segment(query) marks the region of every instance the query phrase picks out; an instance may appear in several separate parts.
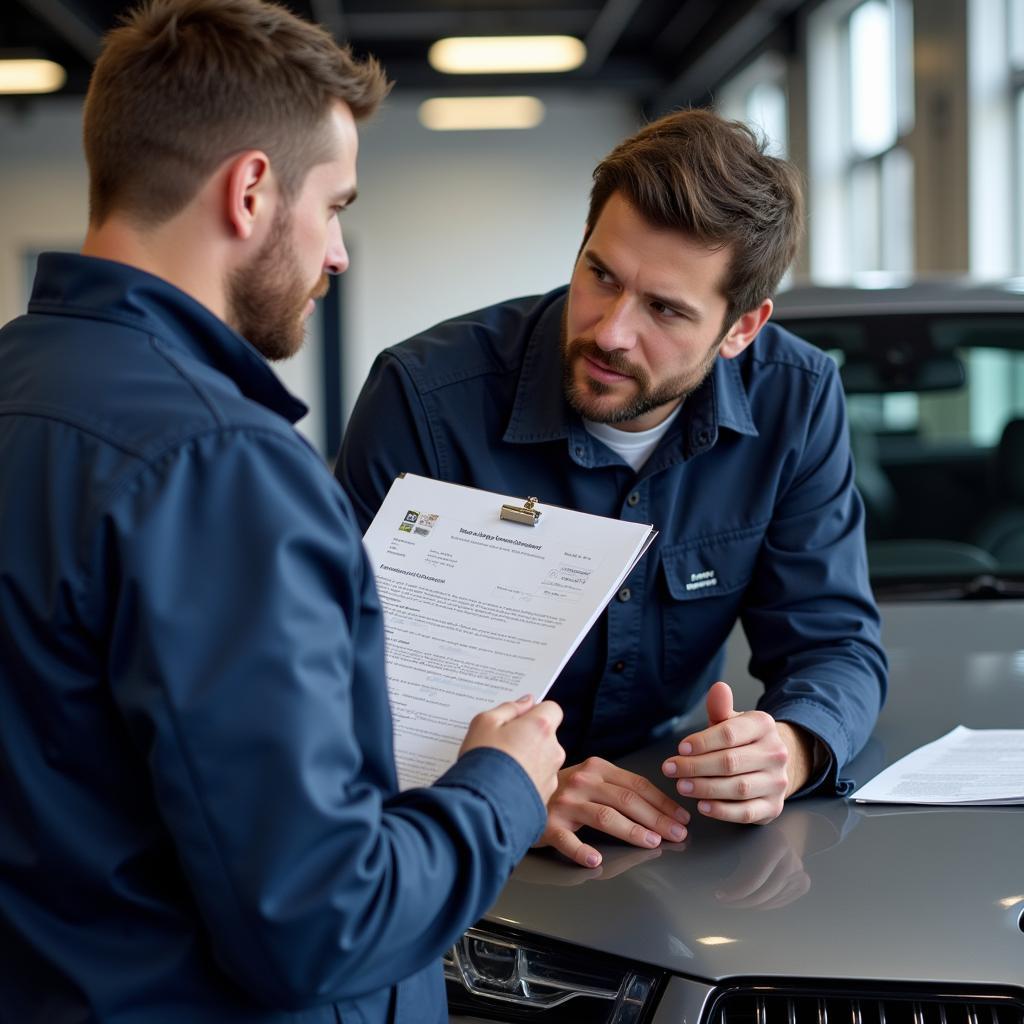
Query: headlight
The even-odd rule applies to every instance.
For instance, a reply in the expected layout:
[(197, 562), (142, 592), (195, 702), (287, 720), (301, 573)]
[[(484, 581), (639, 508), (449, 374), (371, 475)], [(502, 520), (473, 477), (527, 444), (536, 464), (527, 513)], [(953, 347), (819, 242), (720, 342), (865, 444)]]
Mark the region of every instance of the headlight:
[(657, 973), (608, 957), (575, 947), (556, 947), (537, 937), (527, 937), (485, 926), (470, 928), (444, 959), (450, 1013), (501, 1021), (533, 1021), (539, 1024), (571, 1020), (575, 1024), (640, 1024), (654, 998), (661, 977)]

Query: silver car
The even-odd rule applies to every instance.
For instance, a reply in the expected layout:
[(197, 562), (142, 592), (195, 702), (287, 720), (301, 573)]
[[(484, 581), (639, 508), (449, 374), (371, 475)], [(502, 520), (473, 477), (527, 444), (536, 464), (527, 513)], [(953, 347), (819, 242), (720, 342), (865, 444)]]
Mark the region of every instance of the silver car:
[[(1024, 1024), (1024, 807), (935, 808), (857, 804), (838, 797), (795, 801), (769, 826), (739, 827), (694, 816), (686, 843), (650, 851), (599, 840), (604, 865), (586, 871), (544, 851), (528, 854), (488, 915), (463, 937), (446, 959), (451, 1019), (586, 1024)], [(859, 487), (868, 510), (869, 555), (891, 665), (889, 698), (870, 743), (845, 773), (862, 783), (904, 754), (959, 725), (1024, 728), (1024, 582), (1024, 286), (941, 282), (880, 289), (798, 288), (780, 297), (775, 319), (836, 356), (846, 386)], [(736, 685), (738, 706), (752, 706), (761, 688), (747, 673), (745, 640), (738, 630), (730, 640), (725, 677)], [(668, 743), (662, 743), (620, 762), (656, 781)], [(679, 722), (680, 735), (700, 721)]]

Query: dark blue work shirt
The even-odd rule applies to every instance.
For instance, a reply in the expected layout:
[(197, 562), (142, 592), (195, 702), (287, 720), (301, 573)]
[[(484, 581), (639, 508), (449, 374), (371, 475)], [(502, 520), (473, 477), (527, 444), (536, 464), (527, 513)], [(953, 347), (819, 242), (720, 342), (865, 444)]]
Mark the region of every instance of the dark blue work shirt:
[(379, 355), (352, 414), (336, 470), (365, 529), (396, 474), (406, 471), (658, 527), (661, 534), (557, 680), (551, 692), (567, 714), (560, 735), (572, 761), (592, 753), (616, 754), (646, 741), (654, 728), (698, 703), (720, 672), (724, 644), (738, 617), (752, 646), (751, 672), (766, 685), (758, 706), (778, 719), (800, 725), (822, 740), (833, 756), (825, 782), (846, 789), (835, 775), (864, 745), (877, 719), (886, 683), (886, 659), (879, 643), (879, 617), (867, 580), (862, 504), (854, 488), (842, 390), (834, 364), (825, 354), (770, 323), (738, 358), (716, 360), (712, 374), (690, 398), (639, 474), (588, 431), (564, 398), (560, 347), (565, 288), (544, 296), (509, 301), (439, 325)]
[(519, 764), (494, 749), (472, 751), (431, 788), (397, 793), (385, 680), (381, 610), (350, 505), (325, 466), (290, 424), (304, 412), (254, 349), (202, 306), (161, 280), (117, 263), (52, 253), (41, 259), (29, 313), (0, 330), (0, 1018), (25, 1024), (67, 1021), (138, 1024), (438, 1022), (447, 1019), (439, 956), (489, 906), (515, 863), (544, 826), (544, 806)]

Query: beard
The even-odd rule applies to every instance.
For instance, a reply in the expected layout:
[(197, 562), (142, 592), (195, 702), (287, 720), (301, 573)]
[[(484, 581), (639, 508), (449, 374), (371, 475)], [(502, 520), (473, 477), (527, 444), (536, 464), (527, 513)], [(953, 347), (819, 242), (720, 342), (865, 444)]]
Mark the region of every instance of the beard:
[(303, 281), (297, 268), (299, 264), (292, 241), (292, 221), (289, 213), (283, 204), (276, 210), (266, 242), (247, 264), (231, 272), (227, 284), (228, 323), (268, 360), (275, 361), (289, 358), (297, 352), (303, 343), (305, 334), (305, 310), (309, 300), (323, 297), (328, 290), (329, 278), (323, 274), (312, 292)]
[[(699, 364), (686, 372), (655, 384), (647, 371), (632, 364), (622, 351), (600, 349), (594, 341), (583, 338), (569, 339), (563, 318), (563, 389), (568, 404), (580, 416), (591, 421), (612, 425), (634, 420), (668, 403), (684, 400), (700, 386), (711, 372), (724, 336), (718, 337), (703, 356)], [(588, 356), (616, 372), (632, 378), (636, 391), (614, 406), (600, 400), (613, 392), (615, 386), (587, 377), (581, 382), (577, 381), (575, 370), (581, 359)]]

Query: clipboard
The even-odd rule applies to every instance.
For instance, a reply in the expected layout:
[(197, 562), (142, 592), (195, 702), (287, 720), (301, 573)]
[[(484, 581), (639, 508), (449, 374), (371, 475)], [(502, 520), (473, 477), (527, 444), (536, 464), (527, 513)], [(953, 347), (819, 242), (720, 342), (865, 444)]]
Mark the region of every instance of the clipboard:
[(499, 511), (500, 519), (534, 527), (539, 521), (542, 512), (537, 507), (538, 498), (534, 497), (528, 497), (522, 506), (510, 504), (502, 504)]

